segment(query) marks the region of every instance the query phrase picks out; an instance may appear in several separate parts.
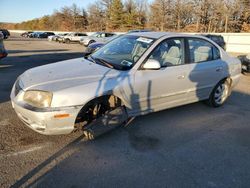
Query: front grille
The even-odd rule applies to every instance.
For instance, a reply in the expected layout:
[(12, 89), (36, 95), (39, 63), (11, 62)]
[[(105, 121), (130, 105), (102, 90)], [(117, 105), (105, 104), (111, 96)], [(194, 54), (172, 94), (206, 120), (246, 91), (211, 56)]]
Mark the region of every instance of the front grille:
[(15, 85), (15, 92), (14, 90), (15, 96), (17, 96), (21, 89), (22, 89), (20, 85), (20, 80), (18, 80)]

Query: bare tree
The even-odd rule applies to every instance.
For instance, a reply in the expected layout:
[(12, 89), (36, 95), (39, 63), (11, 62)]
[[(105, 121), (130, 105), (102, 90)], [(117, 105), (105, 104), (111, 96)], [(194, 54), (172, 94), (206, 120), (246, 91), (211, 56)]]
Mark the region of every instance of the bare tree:
[(172, 28), (171, 27), (170, 23), (172, 12), (172, 4), (171, 0), (154, 0), (152, 4), (150, 6), (150, 14), (149, 19), (150, 25), (158, 30), (162, 30), (161, 31)]
[(91, 4), (86, 12), (83, 8), (79, 7), (75, 4), (71, 6), (66, 6), (55, 12), (51, 15), (47, 15), (40, 18), (16, 24), (1, 24), (2, 27), (19, 29), (42, 30), (60, 30), (65, 31), (80, 30), (84, 30), (88, 29), (93, 31), (98, 30), (126, 30), (134, 28), (149, 28), (164, 31), (179, 31), (202, 32), (250, 32), (250, 0), (175, 0), (152, 0), (150, 5), (147, 0), (97, 0), (95, 3)]
[(88, 9), (88, 24), (89, 22), (88, 29), (91, 31), (100, 31), (105, 30), (105, 13), (102, 8), (102, 7), (99, 3), (95, 3), (95, 4), (90, 5)]

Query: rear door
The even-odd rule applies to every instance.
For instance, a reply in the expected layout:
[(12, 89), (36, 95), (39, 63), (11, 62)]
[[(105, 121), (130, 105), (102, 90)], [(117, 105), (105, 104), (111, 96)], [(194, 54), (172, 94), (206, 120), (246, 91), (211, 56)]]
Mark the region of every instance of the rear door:
[(190, 101), (197, 101), (207, 99), (209, 95), (214, 87), (223, 77), (223, 71), (227, 71), (226, 63), (221, 60), (220, 55), (219, 49), (211, 43), (206, 40), (198, 38), (186, 38), (187, 53), (188, 57), (190, 71), (188, 76), (189, 84), (188, 97)]
[(79, 33), (74, 33), (71, 40), (74, 41), (78, 41), (79, 35)]
[(74, 40), (79, 41), (80, 41), (80, 40), (83, 36), (87, 36), (83, 33), (78, 33), (76, 39)]

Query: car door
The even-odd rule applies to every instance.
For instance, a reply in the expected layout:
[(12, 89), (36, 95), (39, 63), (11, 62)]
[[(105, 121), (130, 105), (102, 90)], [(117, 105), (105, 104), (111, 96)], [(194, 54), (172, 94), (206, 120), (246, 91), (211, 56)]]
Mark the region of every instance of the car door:
[(73, 41), (74, 39), (74, 37), (75, 33), (72, 33), (67, 37), (71, 40), (69, 41)]
[(77, 41), (78, 33), (74, 33), (73, 35), (72, 33), (71, 41)]
[(78, 41), (79, 41), (83, 38), (87, 36), (87, 35), (83, 33), (79, 33), (78, 37)]
[(74, 41), (80, 41), (80, 40), (83, 35), (82, 33), (76, 33), (76, 35), (74, 39)]
[(218, 48), (207, 40), (198, 38), (186, 38), (187, 46), (187, 50), (189, 58), (188, 57), (190, 73), (188, 74), (189, 80), (188, 86), (189, 85), (188, 97), (190, 101), (197, 101), (202, 100), (208, 98), (212, 90), (219, 81), (223, 79), (224, 71), (227, 71), (226, 63), (223, 62), (220, 57), (220, 53)]
[(154, 59), (160, 62), (162, 68), (158, 70), (147, 70), (139, 69), (135, 74), (135, 93), (137, 94), (137, 98), (134, 104), (139, 108), (136, 110), (140, 111), (140, 114), (148, 113), (148, 112), (161, 110), (167, 108), (176, 106), (187, 103), (187, 93), (188, 89), (189, 89), (187, 85), (188, 81), (187, 77), (189, 69), (189, 65), (185, 61), (184, 38), (170, 38), (172, 39), (167, 39), (160, 43), (150, 54), (147, 59)]

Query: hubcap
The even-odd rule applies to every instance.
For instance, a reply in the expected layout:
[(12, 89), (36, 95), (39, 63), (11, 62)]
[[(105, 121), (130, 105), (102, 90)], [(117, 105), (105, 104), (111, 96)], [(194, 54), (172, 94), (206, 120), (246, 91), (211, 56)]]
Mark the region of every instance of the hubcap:
[(214, 95), (214, 99), (217, 104), (223, 104), (226, 99), (227, 99), (228, 93), (228, 85), (224, 83), (220, 85), (219, 85), (216, 90)]

